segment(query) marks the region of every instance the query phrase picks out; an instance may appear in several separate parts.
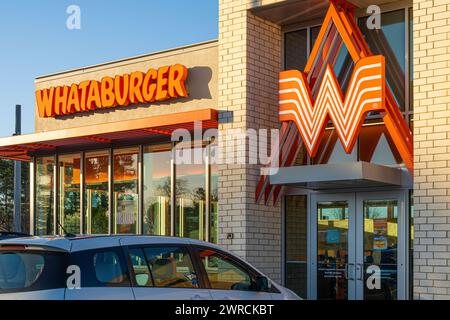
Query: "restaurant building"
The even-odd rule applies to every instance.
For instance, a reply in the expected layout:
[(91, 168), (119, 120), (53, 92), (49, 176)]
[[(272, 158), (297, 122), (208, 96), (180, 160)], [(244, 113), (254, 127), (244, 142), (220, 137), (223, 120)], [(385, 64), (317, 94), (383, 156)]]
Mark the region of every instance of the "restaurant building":
[[(36, 235), (72, 233), (95, 234), (115, 234), (122, 233), (183, 236), (217, 243), (235, 252), (273, 278), (307, 299), (450, 299), (450, 81), (450, 3), (446, 0), (409, 1), (359, 0), (348, 1), (306, 0), (219, 0), (219, 39), (212, 41), (40, 77), (36, 78), (35, 133), (0, 139), (0, 157), (30, 162), (30, 231)], [(251, 139), (242, 139), (234, 149), (227, 149), (236, 138), (232, 130), (257, 131), (261, 129), (279, 129), (279, 153), (270, 159), (280, 167), (267, 176), (267, 163), (254, 163), (249, 159), (262, 148), (274, 150), (274, 146), (253, 145)], [(221, 153), (233, 154), (240, 162), (213, 161)], [(178, 132), (191, 132), (193, 139), (173, 139)], [(177, 161), (182, 157), (193, 161)]]

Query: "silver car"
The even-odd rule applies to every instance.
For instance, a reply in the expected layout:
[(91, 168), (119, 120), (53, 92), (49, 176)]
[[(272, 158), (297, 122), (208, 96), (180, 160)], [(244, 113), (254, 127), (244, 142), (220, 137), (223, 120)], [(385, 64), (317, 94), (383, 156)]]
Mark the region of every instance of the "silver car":
[(174, 237), (117, 235), (112, 236), (34, 237), (12, 239), (0, 241), (0, 299), (26, 299), (75, 300), (104, 299), (127, 300), (163, 299), (178, 300), (211, 300), (236, 299), (241, 300), (300, 299), (292, 291), (276, 284), (255, 268), (221, 247), (201, 241)]

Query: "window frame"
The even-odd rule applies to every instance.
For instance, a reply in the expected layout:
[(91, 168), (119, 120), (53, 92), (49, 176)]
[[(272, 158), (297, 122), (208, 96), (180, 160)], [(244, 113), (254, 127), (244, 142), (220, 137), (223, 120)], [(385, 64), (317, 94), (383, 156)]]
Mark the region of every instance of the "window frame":
[[(189, 290), (208, 289), (206, 285), (206, 279), (203, 274), (201, 266), (199, 266), (197, 256), (191, 245), (182, 243), (178, 244), (174, 243), (162, 243), (160, 244), (149, 244), (147, 245), (143, 244), (123, 246), (122, 248), (126, 257), (129, 272), (130, 276), (130, 281), (132, 288), (159, 289), (171, 289), (176, 290), (185, 289)], [(145, 255), (145, 249), (150, 248), (163, 248), (161, 247), (180, 248), (184, 248), (189, 255), (192, 265), (193, 269), (196, 274), (198, 283), (198, 287), (169, 287), (147, 286), (141, 286), (137, 284), (136, 277), (130, 255), (130, 249), (138, 249), (143, 250)]]

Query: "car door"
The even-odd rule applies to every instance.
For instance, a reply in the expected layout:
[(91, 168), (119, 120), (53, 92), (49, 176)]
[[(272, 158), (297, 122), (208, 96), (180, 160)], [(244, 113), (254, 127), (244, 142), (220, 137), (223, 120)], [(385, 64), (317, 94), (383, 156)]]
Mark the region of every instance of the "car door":
[(202, 267), (211, 295), (214, 300), (272, 300), (272, 292), (258, 290), (256, 284), (256, 278), (260, 275), (254, 270), (245, 264), (239, 259), (219, 250), (207, 247), (195, 247), (195, 251)]
[(79, 267), (80, 284), (80, 288), (66, 288), (65, 300), (134, 300), (134, 297), (130, 282), (130, 278), (127, 265), (127, 261), (121, 246), (116, 247), (108, 247), (97, 249), (76, 251), (71, 253), (71, 265)]
[(127, 247), (129, 262), (132, 275), (133, 292), (137, 300), (211, 300), (212, 298), (208, 289), (204, 288), (204, 284), (191, 257), (190, 247), (186, 245), (166, 244), (160, 244), (148, 246), (131, 246)]

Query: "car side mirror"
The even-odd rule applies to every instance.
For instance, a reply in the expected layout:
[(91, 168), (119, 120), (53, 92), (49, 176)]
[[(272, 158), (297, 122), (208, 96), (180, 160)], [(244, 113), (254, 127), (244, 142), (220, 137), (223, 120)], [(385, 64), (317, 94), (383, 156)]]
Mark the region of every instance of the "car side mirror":
[(271, 286), (268, 278), (264, 276), (257, 276), (255, 280), (256, 288), (257, 291), (265, 291), (269, 290)]
[(136, 274), (135, 276), (136, 282), (138, 286), (146, 286), (149, 279), (149, 275), (144, 273), (142, 274)]

